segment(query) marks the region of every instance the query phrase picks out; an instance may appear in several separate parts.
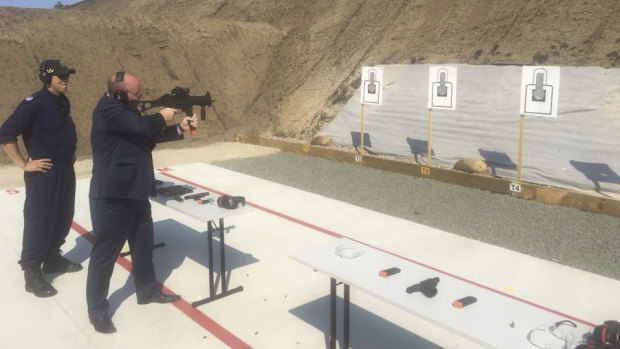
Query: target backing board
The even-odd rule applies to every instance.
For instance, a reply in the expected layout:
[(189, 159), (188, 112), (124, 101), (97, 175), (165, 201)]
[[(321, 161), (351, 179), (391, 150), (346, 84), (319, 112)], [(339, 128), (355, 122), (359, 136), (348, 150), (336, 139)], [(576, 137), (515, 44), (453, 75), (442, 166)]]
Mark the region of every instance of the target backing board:
[(383, 96), (383, 67), (362, 67), (361, 90), (361, 104), (381, 105)]
[(560, 66), (522, 66), (522, 73), (520, 112), (521, 115), (550, 117), (557, 118), (557, 113), (559, 97), (560, 79)]
[(428, 104), (428, 109), (439, 109), (456, 110), (457, 80), (457, 66), (429, 66), (429, 81), (428, 85), (429, 89)]

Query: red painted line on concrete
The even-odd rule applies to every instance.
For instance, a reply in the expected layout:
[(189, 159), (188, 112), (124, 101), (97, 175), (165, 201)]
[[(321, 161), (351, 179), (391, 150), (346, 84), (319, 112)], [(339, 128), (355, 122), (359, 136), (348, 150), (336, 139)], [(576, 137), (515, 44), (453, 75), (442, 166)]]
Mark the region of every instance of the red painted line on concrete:
[[(215, 321), (194, 307), (182, 298), (179, 301), (172, 303), (174, 306), (200, 326), (212, 334), (231, 348), (240, 349), (253, 348), (246, 343), (227, 330)], [(88, 231), (83, 227), (74, 221), (70, 227), (91, 243), (93, 243), (95, 238), (93, 234)], [(119, 256), (116, 261), (116, 262), (130, 273), (132, 269), (132, 264), (127, 258)], [(162, 290), (167, 293), (177, 294), (162, 284), (159, 284), (162, 286)]]
[[(298, 219), (265, 207), (261, 206), (257, 204), (246, 201), (246, 205), (250, 206), (265, 212), (299, 224), (331, 236), (338, 238), (345, 237), (340, 234), (315, 225)], [(193, 186), (215, 193), (219, 195), (225, 195), (226, 193), (202, 185), (177, 176), (171, 174), (167, 172), (160, 174), (186, 183)]]
[[(483, 285), (476, 282), (425, 264), (397, 254), (377, 247), (356, 239), (348, 237), (330, 230), (318, 226), (276, 211), (250, 202), (246, 200), (246, 205), (250, 206), (270, 214), (272, 214), (284, 219), (337, 238), (345, 237), (349, 239), (370, 247), (416, 264), (447, 275), (476, 286), (532, 306), (583, 324), (594, 328), (596, 325), (581, 319), (563, 313), (538, 304)], [(168, 173), (160, 173), (166, 176), (223, 196), (225, 193)]]

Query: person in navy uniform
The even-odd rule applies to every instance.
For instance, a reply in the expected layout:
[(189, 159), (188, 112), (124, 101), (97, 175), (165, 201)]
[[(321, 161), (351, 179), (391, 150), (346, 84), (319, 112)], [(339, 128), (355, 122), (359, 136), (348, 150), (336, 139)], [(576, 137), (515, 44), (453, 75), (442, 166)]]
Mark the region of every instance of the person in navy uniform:
[(137, 108), (141, 95), (140, 82), (134, 75), (119, 72), (108, 81), (108, 92), (101, 97), (93, 112), (92, 119), (91, 141), (93, 154), (93, 168), (89, 194), (91, 217), (95, 241), (91, 252), (87, 280), (87, 300), (89, 320), (97, 332), (112, 333), (116, 330), (108, 315), (109, 306), (107, 298), (110, 280), (116, 260), (126, 240), (131, 250), (132, 268), (138, 304), (175, 302), (181, 298), (177, 295), (164, 294), (157, 285), (153, 261), (153, 225), (149, 195), (155, 195), (155, 183), (152, 153), (156, 143), (183, 139), (183, 132), (197, 124), (197, 116), (183, 118), (181, 123), (167, 126), (166, 122), (172, 119), (177, 110), (165, 107), (153, 115), (141, 115)]
[[(47, 297), (55, 295), (58, 291), (44, 278), (43, 273), (55, 273), (74, 272), (82, 269), (81, 265), (70, 261), (61, 255), (61, 248), (70, 230), (74, 213), (75, 191), (76, 182), (74, 168), (77, 139), (76, 128), (71, 116), (69, 99), (65, 96), (68, 86), (70, 74), (77, 72), (56, 59), (48, 59), (40, 63), (38, 74), (44, 85), (42, 89), (25, 98), (0, 128), (0, 141), (4, 150), (14, 163), (24, 170), (24, 177), (26, 192), (24, 208), (24, 225), (21, 258), (19, 263), (24, 271), (25, 281), (25, 290), (39, 297)], [(23, 156), (17, 144), (17, 139), (21, 134), (28, 156)]]

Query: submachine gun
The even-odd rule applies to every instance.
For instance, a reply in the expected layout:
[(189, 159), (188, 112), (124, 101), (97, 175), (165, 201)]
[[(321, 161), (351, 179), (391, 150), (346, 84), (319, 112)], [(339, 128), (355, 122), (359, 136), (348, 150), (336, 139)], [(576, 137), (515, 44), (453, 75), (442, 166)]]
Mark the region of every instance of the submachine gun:
[[(209, 92), (208, 92), (203, 96), (191, 96), (189, 88), (176, 87), (172, 89), (170, 93), (165, 94), (154, 100), (144, 101), (139, 101), (140, 112), (143, 112), (149, 109), (157, 107), (166, 107), (180, 109), (188, 116), (193, 115), (193, 106), (197, 105), (201, 107), (201, 114), (200, 119), (205, 122), (206, 116), (205, 106), (212, 107), (213, 101)], [(195, 128), (190, 125), (192, 135), (196, 132)]]

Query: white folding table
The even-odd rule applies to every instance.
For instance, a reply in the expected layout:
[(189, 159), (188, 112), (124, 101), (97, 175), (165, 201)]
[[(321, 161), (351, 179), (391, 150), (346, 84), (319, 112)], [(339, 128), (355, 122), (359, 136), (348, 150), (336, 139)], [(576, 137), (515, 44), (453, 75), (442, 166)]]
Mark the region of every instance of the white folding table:
[[(573, 348), (591, 328), (587, 323), (575, 318), (488, 288), (450, 274), (439, 271), (416, 262), (346, 238), (340, 238), (323, 245), (317, 246), (291, 254), (291, 258), (316, 270), (326, 274), (330, 277), (330, 348), (336, 348), (336, 280), (340, 280), (344, 285), (343, 348), (349, 348), (349, 287), (353, 286), (368, 294), (375, 296), (406, 311), (473, 340), (486, 347), (506, 349), (518, 349), (537, 348), (531, 342), (533, 335), (539, 342), (544, 330), (561, 321), (568, 320), (577, 327), (562, 325), (561, 329), (566, 336), (565, 340), (548, 335), (544, 340), (550, 348)], [(420, 292), (406, 293), (407, 288), (424, 280), (439, 277), (436, 296), (427, 297)], [(453, 302), (471, 295), (477, 299), (476, 303), (460, 308), (453, 306)], [(380, 277), (379, 272), (392, 267), (399, 268), (400, 272), (387, 277)]]
[[(209, 296), (201, 300), (192, 302), (192, 306), (196, 307), (238, 292), (242, 291), (244, 287), (240, 286), (228, 290), (226, 279), (225, 246), (224, 218), (244, 213), (253, 210), (250, 206), (240, 206), (235, 209), (228, 209), (217, 206), (218, 195), (213, 193), (202, 197), (197, 201), (191, 198), (185, 199), (183, 197), (209, 192), (192, 185), (182, 182), (161, 174), (155, 174), (158, 193), (156, 197), (151, 197), (151, 200), (183, 213), (199, 220), (207, 223), (207, 245), (209, 276)], [(214, 220), (219, 220), (218, 228), (220, 235), (220, 272), (222, 291), (217, 295), (217, 288), (214, 284), (213, 251), (213, 242)], [(188, 192), (178, 191), (178, 188), (185, 188)], [(164, 189), (174, 187), (166, 193)], [(175, 196), (175, 191), (181, 194)]]

